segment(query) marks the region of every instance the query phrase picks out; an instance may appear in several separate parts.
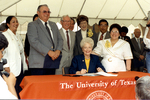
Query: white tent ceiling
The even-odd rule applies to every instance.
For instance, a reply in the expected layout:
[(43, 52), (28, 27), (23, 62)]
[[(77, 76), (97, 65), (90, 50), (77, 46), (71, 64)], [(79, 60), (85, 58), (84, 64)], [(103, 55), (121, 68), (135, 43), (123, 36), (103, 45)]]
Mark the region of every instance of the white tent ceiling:
[(106, 19), (107, 19), (110, 24), (115, 23), (119, 23), (119, 24), (128, 26), (132, 23), (135, 27), (136, 26), (140, 23), (140, 24), (145, 25), (147, 20), (146, 20), (148, 16), (148, 11), (150, 11), (150, 0), (0, 0), (0, 20), (1, 22), (6, 19), (7, 16), (11, 15), (15, 15), (18, 19), (20, 24), (24, 24), (24, 23), (32, 21), (32, 17), (36, 12), (38, 5), (42, 4), (46, 4), (49, 6), (51, 13), (52, 11), (50, 19), (51, 20), (55, 22), (59, 22), (60, 21), (60, 17), (67, 14), (71, 17), (75, 17), (78, 15), (84, 14), (85, 15), (89, 17), (89, 24), (92, 25), (99, 22), (98, 21), (103, 18)]

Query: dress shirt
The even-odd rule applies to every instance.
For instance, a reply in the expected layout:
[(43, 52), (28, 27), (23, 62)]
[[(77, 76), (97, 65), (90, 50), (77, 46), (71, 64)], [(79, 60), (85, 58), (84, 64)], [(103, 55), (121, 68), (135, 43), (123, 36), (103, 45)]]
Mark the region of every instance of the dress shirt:
[[(140, 39), (141, 38), (136, 38), (135, 36), (135, 38), (138, 44), (140, 49), (141, 49), (141, 45), (139, 43), (140, 43)], [(139, 41), (138, 43), (138, 39), (139, 39)]]
[[(103, 33), (99, 32), (98, 41), (99, 41), (102, 34)], [(106, 31), (103, 35), (103, 40), (104, 40), (107, 32)]]
[(71, 47), (71, 41), (69, 29), (67, 30), (65, 30), (63, 27), (62, 29), (66, 40), (67, 42), (67, 38), (66, 34), (68, 33), (65, 32), (68, 31), (69, 40), (69, 44)]
[(145, 44), (148, 49), (150, 49), (150, 39), (147, 38), (147, 34), (149, 30), (148, 27), (146, 27), (144, 36), (144, 40), (143, 38)]
[(123, 39), (124, 41), (124, 37), (120, 36), (120, 39)]
[(84, 30), (81, 30), (82, 38), (86, 38), (87, 36), (87, 30), (83, 31)]
[[(51, 28), (48, 21), (47, 20), (47, 25), (50, 31), (52, 39), (54, 40), (52, 30), (51, 32)], [(46, 29), (45, 22), (43, 21), (39, 18), (42, 23)]]

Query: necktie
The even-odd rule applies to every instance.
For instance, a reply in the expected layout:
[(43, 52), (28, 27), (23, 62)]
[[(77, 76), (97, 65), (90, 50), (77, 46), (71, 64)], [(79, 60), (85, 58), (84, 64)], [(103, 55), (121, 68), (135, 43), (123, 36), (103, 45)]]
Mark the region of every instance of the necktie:
[(140, 42), (140, 38), (136, 39), (138, 40), (138, 44), (140, 50), (141, 49)]
[(99, 41), (102, 40), (103, 40), (103, 33), (102, 33), (100, 38)]
[(46, 29), (48, 32), (50, 36), (50, 38), (52, 42), (53, 47), (54, 49), (54, 43), (49, 29), (47, 25), (47, 22), (45, 22), (45, 25)]
[(69, 38), (68, 31), (66, 31), (67, 41), (68, 49), (70, 50)]

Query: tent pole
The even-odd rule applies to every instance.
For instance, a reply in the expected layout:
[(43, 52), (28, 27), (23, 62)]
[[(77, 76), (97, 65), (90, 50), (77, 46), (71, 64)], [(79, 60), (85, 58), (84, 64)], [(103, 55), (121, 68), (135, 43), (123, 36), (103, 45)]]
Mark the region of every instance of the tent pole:
[(82, 6), (78, 15), (80, 15), (81, 12), (85, 4), (86, 0), (84, 0), (84, 2)]
[(1, 11), (0, 13), (1, 13), (12, 6), (21, 1), (22, 0), (19, 0), (17, 1), (6, 8)]
[(140, 8), (145, 16), (146, 17), (147, 17), (145, 13), (138, 0), (136, 0)]

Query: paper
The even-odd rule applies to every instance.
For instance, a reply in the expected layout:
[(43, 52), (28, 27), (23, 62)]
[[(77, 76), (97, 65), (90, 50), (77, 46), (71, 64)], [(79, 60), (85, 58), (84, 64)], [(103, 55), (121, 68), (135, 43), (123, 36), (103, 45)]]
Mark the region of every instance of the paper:
[(96, 74), (106, 76), (118, 76), (118, 74), (111, 74), (104, 72), (98, 72), (94, 74)]
[(93, 73), (84, 73), (86, 74), (81, 74), (79, 75), (86, 76), (101, 76), (99, 74)]
[(118, 74), (111, 74), (104, 72), (99, 72), (95, 73), (91, 73), (81, 74), (79, 75), (86, 76), (101, 76), (99, 75), (106, 76), (118, 76)]

